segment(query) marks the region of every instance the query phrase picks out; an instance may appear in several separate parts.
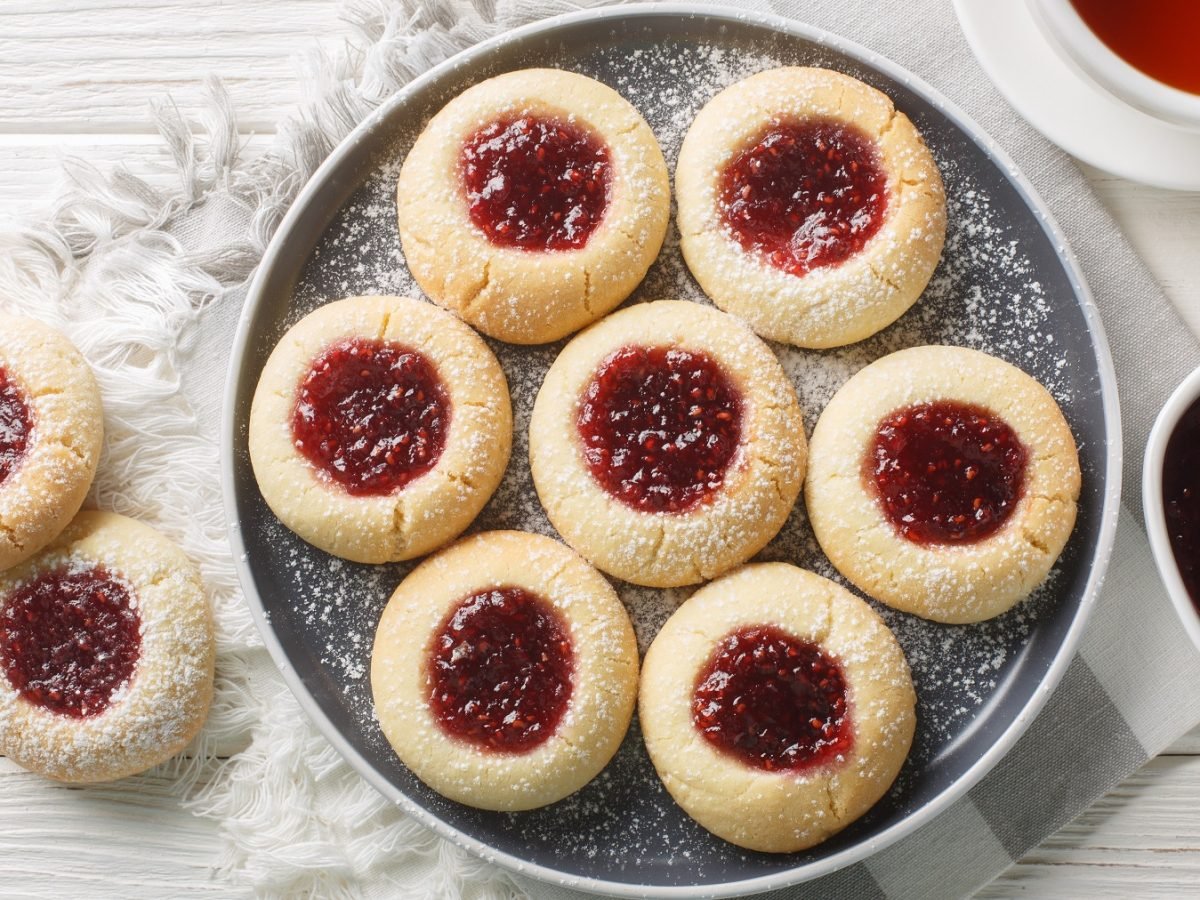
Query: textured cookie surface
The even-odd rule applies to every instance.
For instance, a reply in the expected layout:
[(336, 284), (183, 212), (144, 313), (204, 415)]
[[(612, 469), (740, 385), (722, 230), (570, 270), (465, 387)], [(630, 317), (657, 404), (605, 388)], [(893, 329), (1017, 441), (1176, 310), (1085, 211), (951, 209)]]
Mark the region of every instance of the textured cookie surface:
[(103, 446), (103, 414), (99, 390), (88, 364), (63, 334), (38, 321), (0, 314), (0, 571), (31, 557), (55, 538), (78, 512), (91, 485)]
[[(400, 173), (397, 192), (399, 232), (407, 265), (424, 292), (435, 302), (450, 309), (484, 333), (508, 342), (527, 344), (553, 341), (594, 321), (622, 302), (640, 282), (662, 246), (669, 215), (669, 177), (661, 150), (643, 117), (613, 89), (585, 76), (553, 69), (528, 69), (497, 76), (468, 89), (435, 115), (413, 146)], [(571, 131), (569, 140), (584, 141), (603, 159), (594, 162), (595, 192), (603, 194), (601, 209), (588, 207), (599, 222), (589, 222), (585, 240), (572, 240), (553, 250), (506, 244), (473, 222), (471, 200), (464, 182), (464, 147), (492, 142), (502, 153), (531, 141), (535, 164), (510, 171), (500, 166), (475, 195), (504, 196), (539, 179), (552, 201), (563, 184), (573, 185), (585, 175), (565, 162), (547, 175), (538, 173), (536, 155), (546, 149), (533, 137), (514, 138), (508, 126), (517, 121), (535, 127), (561, 124)], [(561, 221), (584, 215), (582, 207), (567, 203), (562, 210), (546, 208)], [(523, 218), (499, 224), (503, 228), (532, 226)]]
[[(691, 584), (710, 578), (748, 559), (774, 536), (788, 516), (804, 478), (807, 450), (800, 410), (792, 386), (769, 347), (738, 320), (715, 309), (689, 302), (659, 301), (618, 311), (576, 337), (555, 360), (539, 391), (530, 423), (530, 460), (535, 487), (552, 523), (568, 543), (600, 569), (626, 581), (657, 587)], [(660, 512), (636, 490), (699, 446), (728, 439), (729, 447), (717, 466), (706, 460), (698, 478), (684, 478), (682, 502)], [(585, 444), (586, 416), (621, 420), (635, 404), (648, 413), (644, 429), (633, 433), (637, 446), (615, 447), (608, 458), (604, 444)], [(647, 357), (642, 367), (655, 394), (648, 397), (638, 384), (629, 385), (629, 397), (615, 396), (609, 407), (593, 402), (613, 361), (630, 352)], [(728, 400), (673, 390), (672, 380), (691, 377), (692, 371), (666, 372), (650, 352), (699, 359), (727, 389)], [(606, 466), (623, 472), (619, 479), (607, 478)], [(672, 486), (654, 483), (650, 491)]]
[[(250, 418), (249, 447), (255, 475), (265, 500), (282, 522), (307, 541), (328, 552), (355, 561), (373, 563), (406, 559), (428, 552), (454, 538), (468, 526), (493, 493), (506, 468), (511, 445), (511, 409), (506, 379), (494, 355), (474, 332), (454, 316), (424, 302), (398, 297), (355, 297), (327, 304), (305, 317), (284, 335), (268, 360), (255, 392)], [(313, 448), (321, 442), (321, 410), (310, 416), (305, 388), (329, 407), (328, 424), (351, 431), (345, 439), (353, 444), (342, 458), (335, 447), (327, 462)], [(377, 382), (358, 384), (353, 366), (342, 381), (326, 385), (319, 377), (332, 356), (347, 348), (380, 365), (362, 369)], [(427, 440), (429, 452), (420, 459), (404, 456), (412, 441)], [(407, 460), (409, 468), (388, 469), (389, 452)], [(393, 367), (414, 365), (421, 379), (406, 382), (408, 368), (394, 375)], [(420, 405), (411, 401), (415, 391), (438, 392), (438, 404), (422, 396)], [(366, 481), (356, 481), (346, 474), (353, 464), (365, 472)], [(382, 421), (390, 422), (386, 432), (371, 432)]]
[[(1002, 614), (1029, 594), (1047, 576), (1074, 527), (1081, 476), (1075, 441), (1056, 401), (1039, 383), (1012, 365), (976, 350), (928, 345), (896, 352), (864, 368), (842, 387), (823, 412), (813, 433), (806, 496), (808, 513), (820, 545), (837, 569), (866, 593), (895, 608), (941, 622), (960, 623), (981, 621)], [(1021, 485), (1006, 518), (987, 537), (956, 542), (919, 541), (905, 537), (886, 513), (869, 461), (882, 422), (901, 411), (949, 402), (993, 415), (1016, 436), (1024, 459)], [(961, 469), (964, 488), (984, 481), (967, 464)], [(981, 487), (971, 495), (987, 498)]]
[[(869, 606), (832, 581), (785, 563), (748, 564), (706, 585), (685, 602), (659, 631), (644, 660), (639, 701), (639, 718), (649, 754), (662, 781), (677, 803), (706, 829), (739, 846), (766, 852), (794, 852), (820, 843), (865, 813), (889, 788), (907, 756), (915, 728), (915, 695), (905, 657), (893, 635)], [(768, 629), (793, 653), (813, 653), (824, 666), (820, 684), (806, 679), (804, 670), (784, 689), (751, 694), (713, 693), (714, 679), (706, 675), (714, 657), (732, 637)], [(810, 704), (813, 693), (829, 692), (829, 679), (837, 680), (837, 711), (821, 712), (811, 726), (830, 737), (814, 739), (809, 760), (784, 757), (782, 763), (761, 750), (762, 763), (749, 762), (745, 753), (731, 752), (705, 735), (722, 716), (742, 716), (758, 722), (740, 734), (769, 734), (780, 706)], [(735, 676), (717, 672), (716, 686), (741, 687)]]
[(37, 556), (0, 576), (0, 752), (32, 771), (66, 782), (107, 781), (143, 771), (177, 754), (193, 738), (205, 720), (212, 699), (215, 653), (212, 614), (195, 565), (171, 542), (149, 527), (117, 514), (87, 511), (80, 513), (57, 539)]
[[(716, 305), (745, 319), (761, 336), (810, 348), (834, 347), (861, 340), (893, 322), (918, 299), (938, 263), (944, 241), (946, 222), (944, 190), (936, 164), (912, 123), (885, 95), (853, 78), (826, 69), (787, 67), (758, 73), (723, 90), (699, 112), (684, 141), (675, 173), (681, 248), (691, 272)], [(780, 193), (774, 219), (793, 217), (791, 235), (782, 235), (774, 263), (770, 252), (748, 248), (732, 227), (758, 200), (758, 192), (769, 189)], [(798, 147), (792, 168), (768, 177), (785, 144)], [(734, 196), (729, 195), (732, 166), (743, 166), (747, 171)], [(843, 241), (851, 241), (844, 259), (839, 253), (822, 263), (817, 259)], [(858, 185), (859, 173), (876, 169), (879, 177)], [(793, 199), (811, 190), (811, 204), (798, 206)], [(863, 219), (878, 216), (877, 230)], [(808, 183), (821, 178), (832, 179), (829, 185)], [(756, 214), (772, 218), (769, 205)], [(840, 218), (829, 211), (844, 206)], [(861, 229), (863, 242), (852, 241)]]
[[(597, 775), (615, 753), (628, 728), (636, 697), (638, 665), (636, 640), (626, 611), (608, 582), (569, 548), (547, 537), (501, 530), (473, 535), (422, 562), (397, 588), (379, 621), (371, 661), (371, 687), (381, 728), (403, 762), (426, 784), (452, 800), (487, 809), (522, 810), (546, 805), (573, 793)], [(487, 630), (474, 628), (466, 601), (503, 603), (514, 591), (532, 595), (561, 629), (566, 646), (545, 651), (550, 660), (522, 658), (519, 637), (499, 641), (517, 647), (480, 647)], [(469, 733), (445, 709), (443, 692), (472, 677), (485, 695), (504, 698), (503, 719)], [(539, 680), (544, 661), (565, 673), (566, 695), (553, 728), (538, 730), (520, 718), (551, 703), (551, 697), (522, 697), (522, 685)], [(505, 742), (501, 733), (508, 724), (523, 730), (517, 741)], [(483, 718), (491, 712), (476, 698), (464, 705)], [(481, 672), (464, 671), (474, 661), (488, 663)], [(447, 680), (434, 681), (437, 671)]]

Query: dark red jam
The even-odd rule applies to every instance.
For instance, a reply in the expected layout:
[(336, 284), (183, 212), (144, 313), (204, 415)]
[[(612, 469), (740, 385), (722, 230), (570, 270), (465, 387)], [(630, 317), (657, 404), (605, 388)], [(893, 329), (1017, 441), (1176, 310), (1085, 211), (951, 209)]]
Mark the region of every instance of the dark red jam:
[(886, 178), (875, 143), (853, 125), (828, 119), (811, 119), (795, 122), (776, 122), (753, 144), (734, 157), (723, 173), (721, 185), (722, 216), (743, 248), (758, 254), (783, 271), (799, 277), (818, 267), (837, 265), (859, 251), (880, 228), (887, 206)]
[(447, 437), (451, 411), (449, 396), (433, 364), (420, 353), (398, 344), (367, 339), (349, 339), (336, 342), (315, 359), (299, 387), (291, 427), (296, 448), (321, 471), (352, 495), (383, 495), (395, 492), (433, 468), (442, 454)]
[(467, 596), (447, 617), (432, 641), (429, 669), (431, 707), (438, 722), (447, 733), (486, 749), (506, 753), (523, 753), (539, 746), (553, 734), (567, 707), (572, 692), (573, 652), (568, 629), (555, 609), (545, 599), (517, 587), (503, 587)]
[(853, 744), (853, 731), (847, 709), (847, 688), (839, 662), (814, 645), (773, 626), (744, 627), (722, 639), (700, 675), (692, 702), (694, 724), (712, 745), (749, 765), (768, 771), (793, 771), (824, 766), (847, 754)]
[(885, 514), (900, 535), (918, 544), (969, 544), (989, 537), (1005, 523), (1022, 496), (1027, 450), (1004, 420), (980, 407), (951, 401), (940, 401), (897, 410), (880, 422), (866, 463)]
[(33, 417), (23, 392), (11, 378), (6, 370), (0, 365), (0, 484), (2, 484), (21, 463), (27, 453), (33, 426)]
[(552, 118), (525, 116), (493, 122), (473, 134), (462, 147), (460, 165), (471, 221), (496, 245), (534, 251), (570, 250), (583, 247), (601, 220), (608, 205), (611, 170), (608, 149), (594, 134), (575, 124)]
[(643, 512), (684, 512), (713, 499), (738, 448), (741, 431), (741, 395), (714, 360), (700, 352), (662, 347), (630, 346), (617, 351), (602, 363), (584, 392), (577, 422), (590, 472), (603, 488), (628, 505)]
[(0, 613), (0, 661), (10, 684), (25, 700), (58, 714), (81, 718), (97, 715), (109, 707), (114, 694), (129, 682), (140, 656), (140, 618), (130, 589), (101, 566), (79, 571), (64, 568), (47, 572), (9, 594)]
[(1163, 499), (1167, 529), (1173, 552), (1181, 577), (1188, 592), (1195, 603), (1200, 604), (1200, 401), (1196, 401), (1185, 412), (1168, 440), (1163, 463)]

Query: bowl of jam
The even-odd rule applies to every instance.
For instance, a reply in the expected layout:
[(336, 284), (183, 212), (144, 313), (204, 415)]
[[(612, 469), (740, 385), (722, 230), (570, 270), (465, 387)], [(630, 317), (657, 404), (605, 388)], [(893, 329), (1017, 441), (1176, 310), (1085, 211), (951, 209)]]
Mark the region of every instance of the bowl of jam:
[(1183, 624), (1196, 646), (1200, 650), (1200, 368), (1191, 373), (1175, 391), (1160, 412), (1148, 440), (1143, 469), (1143, 507), (1148, 535), (1157, 566)]

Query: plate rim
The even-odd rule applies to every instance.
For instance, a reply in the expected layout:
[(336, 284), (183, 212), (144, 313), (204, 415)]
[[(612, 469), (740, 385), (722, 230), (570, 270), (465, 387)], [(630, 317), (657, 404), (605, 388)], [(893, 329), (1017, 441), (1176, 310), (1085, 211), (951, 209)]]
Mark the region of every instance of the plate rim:
[[(551, 884), (617, 897), (672, 898), (727, 897), (781, 888), (818, 878), (863, 860), (924, 826), (962, 797), (1008, 753), (1042, 709), (1071, 662), (1102, 585), (1112, 553), (1120, 504), (1123, 448), (1115, 369), (1100, 315), (1075, 256), (1048, 207), (1013, 161), (979, 125), (934, 87), (906, 69), (862, 45), (827, 30), (772, 13), (743, 11), (696, 2), (656, 2), (629, 6), (606, 6), (567, 13), (505, 31), (455, 54), (409, 82), (359, 123), (333, 150), (299, 192), (272, 237), (257, 268), (240, 313), (226, 377), (221, 423), (221, 485), (227, 530), (240, 585), (266, 649), (305, 713), (345, 760), (373, 787), (419, 822), (469, 852), (516, 873)], [(822, 859), (777, 872), (715, 885), (640, 885), (574, 874), (524, 860), (462, 833), (409, 798), (364, 759), (317, 705), (280, 643), (256, 589), (237, 513), (236, 471), (237, 456), (236, 387), (250, 339), (251, 313), (261, 305), (267, 274), (278, 265), (303, 210), (352, 149), (430, 82), (507, 44), (584, 23), (666, 16), (755, 25), (832, 48), (917, 92), (981, 148), (1014, 187), (1053, 243), (1080, 306), (1097, 360), (1106, 443), (1103, 496), (1096, 550), (1078, 608), (1049, 668), (1033, 695), (995, 742), (958, 779), (922, 807), (880, 833)]]

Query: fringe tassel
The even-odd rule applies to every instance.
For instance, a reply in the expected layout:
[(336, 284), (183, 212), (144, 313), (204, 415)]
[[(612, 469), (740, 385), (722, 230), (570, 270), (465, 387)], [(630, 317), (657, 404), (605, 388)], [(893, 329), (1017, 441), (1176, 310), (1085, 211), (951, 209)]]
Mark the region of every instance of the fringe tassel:
[[(598, 2), (501, 0), (346, 0), (342, 10), (356, 37), (335, 55), (313, 53), (305, 62), (305, 103), (280, 126), (272, 150), (250, 162), (242, 160), (234, 110), (219, 80), (209, 80), (210, 105), (199, 128), (193, 130), (170, 101), (156, 105), (155, 118), (179, 176), (174, 189), (156, 189), (122, 169), (106, 174), (76, 159), (65, 164), (66, 186), (42, 222), (0, 232), (0, 307), (47, 321), (65, 331), (89, 360), (101, 385), (106, 415), (107, 442), (89, 505), (130, 515), (156, 527), (177, 541), (201, 568), (218, 616), (218, 692), (207, 725), (190, 750), (155, 773), (172, 780), (172, 790), (194, 814), (219, 821), (224, 841), (223, 856), (213, 864), (221, 876), (265, 896), (355, 898), (374, 893), (406, 898), (505, 900), (524, 896), (505, 873), (444, 841), (411, 820), (366, 784), (308, 724), (262, 647), (241, 597), (225, 534), (218, 475), (218, 435), (214, 426), (201, 421), (182, 384), (201, 318), (241, 301), (247, 281), (291, 201), (327, 155), (358, 122), (415, 76), (476, 42), (529, 21)], [(219, 203), (223, 220), (244, 223), (211, 235), (205, 225)]]

